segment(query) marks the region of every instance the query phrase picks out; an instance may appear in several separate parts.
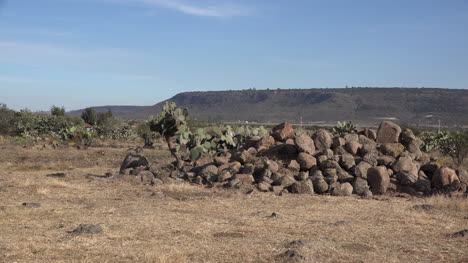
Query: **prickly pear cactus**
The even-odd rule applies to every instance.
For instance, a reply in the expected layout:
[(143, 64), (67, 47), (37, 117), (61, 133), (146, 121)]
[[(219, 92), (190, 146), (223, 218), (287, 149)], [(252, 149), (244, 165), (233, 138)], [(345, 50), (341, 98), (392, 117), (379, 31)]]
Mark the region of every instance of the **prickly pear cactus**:
[(147, 122), (151, 130), (160, 134), (165, 137), (167, 136), (172, 137), (181, 129), (186, 129), (186, 122), (188, 118), (188, 110), (184, 109), (178, 108), (174, 102), (166, 102), (162, 110), (156, 118), (150, 118)]
[(184, 138), (189, 137), (185, 135), (187, 128), (186, 122), (188, 118), (188, 110), (184, 109), (178, 108), (176, 104), (172, 102), (166, 102), (162, 110), (156, 118), (150, 118), (147, 123), (151, 131), (159, 133), (160, 135), (164, 137), (168, 145), (169, 149), (177, 162), (177, 167), (180, 169), (182, 166), (182, 161), (177, 152), (178, 148), (174, 145), (173, 138), (179, 132), (184, 131)]

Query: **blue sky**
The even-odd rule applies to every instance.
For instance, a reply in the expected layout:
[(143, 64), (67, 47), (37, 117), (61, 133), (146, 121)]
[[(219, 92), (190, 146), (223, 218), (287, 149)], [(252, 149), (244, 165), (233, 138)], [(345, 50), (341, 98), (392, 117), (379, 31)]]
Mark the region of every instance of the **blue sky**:
[(151, 105), (184, 91), (283, 88), (342, 88), (346, 86), (391, 86), (468, 88), (468, 0), (207, 0), (0, 0), (0, 101), (15, 109), (48, 110), (52, 104), (63, 106), (68, 110), (99, 105)]

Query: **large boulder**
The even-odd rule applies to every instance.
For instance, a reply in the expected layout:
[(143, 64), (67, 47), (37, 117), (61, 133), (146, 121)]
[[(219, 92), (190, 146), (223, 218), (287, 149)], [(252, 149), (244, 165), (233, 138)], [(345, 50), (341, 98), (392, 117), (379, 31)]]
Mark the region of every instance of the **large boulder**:
[(327, 159), (329, 160), (322, 161), (319, 165), (322, 171), (323, 170), (331, 168), (335, 169), (342, 168), (339, 165), (339, 163), (333, 160)]
[(367, 180), (359, 177), (356, 177), (353, 183), (353, 193), (361, 196), (367, 194), (365, 193), (369, 190), (369, 186)]
[(395, 158), (399, 157), (404, 151), (405, 150), (405, 146), (399, 143), (384, 143), (380, 145), (379, 150), (385, 155), (391, 156)]
[(397, 160), (394, 157), (390, 156), (383, 155), (385, 156), (380, 156), (377, 160), (379, 166), (384, 166), (389, 167), (395, 163), (396, 161)]
[(341, 169), (337, 169), (338, 182), (343, 183), (347, 182), (352, 183), (354, 180), (354, 176), (351, 175), (346, 171), (340, 168)]
[(149, 167), (148, 161), (147, 160), (144, 156), (130, 153), (130, 154), (127, 155), (123, 161), (120, 168), (120, 174), (124, 174), (126, 169), (133, 168), (139, 168), (148, 169)]
[(432, 178), (432, 185), (435, 189), (440, 190), (447, 191), (451, 192), (459, 190), (460, 186), (460, 181), (455, 171), (455, 170), (449, 168), (445, 166), (439, 168), (434, 174)]
[(217, 167), (214, 165), (209, 165), (205, 167), (199, 172), (198, 176), (200, 176), (200, 177), (208, 182), (217, 181), (218, 179), (218, 167)]
[(348, 196), (352, 195), (353, 191), (353, 188), (351, 184), (349, 183), (342, 183), (344, 184), (339, 184), (334, 187), (333, 188), (331, 192), (332, 195), (335, 196)]
[(289, 190), (291, 193), (304, 194), (313, 194), (314, 192), (313, 184), (310, 180), (306, 180), (304, 181), (296, 182), (292, 184), (289, 188)]
[(348, 170), (355, 166), (355, 161), (353, 155), (348, 153), (344, 153), (346, 154), (341, 155), (340, 159), (340, 163), (342, 167)]
[(363, 134), (368, 138), (375, 141), (377, 137), (377, 133), (376, 131), (372, 129), (366, 129), (368, 128), (364, 129)]
[(254, 158), (250, 152), (246, 150), (243, 150), (238, 152), (233, 156), (234, 160), (235, 160), (241, 163), (241, 164), (245, 164), (250, 162), (253, 161)]
[(364, 179), (368, 179), (367, 178), (368, 169), (372, 167), (371, 164), (370, 164), (366, 162), (361, 162), (355, 166), (354, 169), (354, 174), (356, 177), (360, 177)]
[(332, 149), (336, 149), (336, 148), (341, 146), (342, 147), (346, 144), (346, 140), (344, 138), (340, 137), (334, 137), (332, 141)]
[(356, 155), (362, 146), (358, 141), (351, 140), (353, 141), (347, 141), (345, 147), (348, 152), (354, 155)]
[(397, 143), (399, 142), (399, 138), (401, 131), (401, 127), (396, 124), (392, 122), (388, 121), (383, 121), (379, 126), (377, 133), (376, 143)]
[(311, 180), (312, 180), (314, 191), (319, 194), (326, 193), (329, 187), (328, 183), (325, 181), (321, 171), (319, 170), (318, 170), (311, 176)]
[(253, 176), (248, 174), (236, 174), (235, 176), (234, 174), (233, 180), (236, 180), (240, 182), (240, 185), (245, 187), (247, 186), (251, 186), (254, 182), (255, 181)]
[(379, 166), (377, 167), (373, 167), (368, 169), (367, 174), (367, 181), (373, 194), (384, 194), (389, 186), (390, 182), (390, 178), (388, 174), (387, 169), (385, 166)]
[(461, 186), (460, 191), (465, 192), (468, 190), (468, 173), (465, 169), (461, 168), (457, 170), (456, 173), (457, 174), (460, 181)]
[(413, 187), (416, 191), (421, 192), (425, 194), (429, 194), (431, 189), (431, 182), (425, 173), (421, 170), (420, 170), (418, 174), (418, 180), (414, 183)]
[(323, 151), (331, 148), (332, 142), (332, 138), (329, 133), (329, 132), (323, 129), (320, 129), (314, 133), (312, 137), (314, 141), (315, 147), (317, 151)]
[(315, 146), (314, 142), (311, 137), (305, 134), (302, 134), (295, 137), (295, 143), (299, 151), (300, 152), (304, 152), (308, 154), (314, 154), (315, 152)]
[(260, 151), (267, 149), (272, 145), (275, 144), (275, 138), (269, 135), (265, 135), (260, 138), (261, 139), (257, 141), (255, 147), (256, 145), (257, 150)]
[(301, 152), (298, 156), (297, 162), (298, 162), (300, 166), (300, 170), (305, 171), (309, 170), (313, 167), (317, 165), (317, 161), (316, 158), (304, 152)]
[(417, 181), (418, 177), (418, 173), (419, 169), (417, 163), (416, 163), (409, 157), (400, 157), (396, 163), (392, 166), (392, 170), (397, 174), (397, 178), (401, 184), (405, 185), (409, 185), (413, 184)]
[(293, 176), (289, 175), (285, 175), (276, 180), (271, 184), (274, 186), (280, 186), (287, 187), (291, 185), (296, 182), (296, 181)]
[(281, 141), (283, 142), (290, 138), (294, 138), (294, 131), (293, 126), (289, 123), (285, 122), (275, 126), (272, 130), (272, 135), (277, 141)]

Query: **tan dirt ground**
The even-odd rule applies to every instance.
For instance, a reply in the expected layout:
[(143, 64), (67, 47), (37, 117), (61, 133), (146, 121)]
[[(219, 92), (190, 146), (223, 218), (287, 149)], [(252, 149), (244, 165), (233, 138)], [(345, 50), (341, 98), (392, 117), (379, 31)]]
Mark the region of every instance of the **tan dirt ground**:
[[(450, 198), (441, 196), (424, 199), (408, 199), (383, 196), (373, 199), (362, 199), (355, 196), (343, 197), (296, 195), (276, 196), (269, 193), (254, 193), (249, 195), (221, 189), (210, 189), (185, 183), (154, 186), (142, 184), (138, 178), (127, 176), (122, 179), (110, 179), (102, 177), (107, 171), (116, 172), (127, 151), (127, 147), (117, 148), (102, 147), (79, 150), (72, 148), (40, 150), (13, 145), (0, 145), (0, 262), (275, 262), (275, 256), (286, 251), (288, 243), (295, 240), (307, 240), (304, 247), (296, 249), (305, 257), (305, 262), (468, 262), (468, 238), (447, 236), (452, 233), (468, 228), (468, 199), (462, 196)], [(66, 233), (84, 223), (98, 224), (104, 229), (102, 234), (76, 236)], [(152, 161), (170, 156), (166, 151), (145, 150), (144, 154)], [(428, 211), (411, 209), (416, 204), (433, 204), (437, 209)], [(66, 178), (52, 178), (45, 175), (56, 172), (66, 172)], [(42, 205), (38, 208), (22, 207), (23, 202), (37, 202)], [(269, 216), (274, 212), (280, 216), (274, 218)]]

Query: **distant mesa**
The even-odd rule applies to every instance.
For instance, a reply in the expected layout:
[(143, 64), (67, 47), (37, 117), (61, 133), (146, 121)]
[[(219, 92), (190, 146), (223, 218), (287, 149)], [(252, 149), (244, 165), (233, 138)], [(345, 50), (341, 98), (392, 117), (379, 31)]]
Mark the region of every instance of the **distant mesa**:
[[(178, 106), (188, 108), (195, 119), (200, 120), (218, 122), (236, 122), (240, 120), (246, 123), (277, 123), (285, 121), (315, 125), (331, 124), (337, 121), (350, 120), (359, 123), (377, 125), (381, 120), (386, 120), (423, 125), (437, 125), (439, 119), (443, 125), (449, 125), (468, 126), (468, 90), (462, 89), (414, 88), (345, 88), (343, 89), (321, 89), (257, 90), (253, 89), (243, 90), (192, 92), (180, 93), (167, 100), (176, 102)], [(160, 112), (165, 101), (151, 106), (108, 106), (94, 107), (99, 113), (111, 109), (114, 115), (126, 119), (143, 120)], [(81, 110), (70, 112), (76, 115), (81, 114)]]

